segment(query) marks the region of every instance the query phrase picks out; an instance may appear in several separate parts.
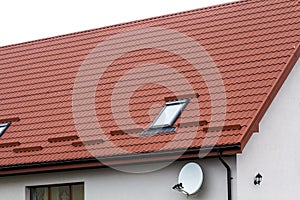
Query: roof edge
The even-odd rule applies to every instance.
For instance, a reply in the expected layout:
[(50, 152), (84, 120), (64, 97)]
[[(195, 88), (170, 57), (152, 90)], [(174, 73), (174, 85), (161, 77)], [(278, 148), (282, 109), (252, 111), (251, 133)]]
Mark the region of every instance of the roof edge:
[(259, 107), (254, 119), (248, 129), (241, 141), (241, 150), (243, 150), (246, 145), (254, 132), (257, 130), (257, 127), (276, 96), (283, 85), (285, 81), (294, 67), (300, 56), (300, 43), (299, 41), (296, 47), (295, 45), (295, 49), (294, 51), (291, 55), (286, 63), (284, 69), (281, 73), (275, 84), (271, 90), (270, 94), (266, 97), (263, 104)]
[[(141, 164), (157, 162), (172, 161), (202, 158), (215, 157), (217, 156), (219, 151), (222, 151), (222, 155), (234, 155), (241, 152), (240, 149), (240, 144), (234, 144), (236, 145), (221, 146), (210, 148), (192, 149), (188, 149), (182, 156), (182, 151), (156, 152), (145, 155), (141, 154), (128, 155), (124, 156), (113, 156), (105, 158), (100, 160), (105, 160), (105, 164), (101, 163), (100, 161), (95, 158), (90, 158), (75, 160), (64, 161), (60, 161), (41, 163), (37, 163), (21, 165), (9, 166), (0, 168), (0, 177), (5, 176), (17, 175), (26, 174), (43, 173), (50, 172), (56, 172), (70, 170), (75, 170), (95, 168), (107, 167), (108, 164), (112, 166), (122, 165), (137, 164)], [(205, 156), (201, 156), (202, 152)]]

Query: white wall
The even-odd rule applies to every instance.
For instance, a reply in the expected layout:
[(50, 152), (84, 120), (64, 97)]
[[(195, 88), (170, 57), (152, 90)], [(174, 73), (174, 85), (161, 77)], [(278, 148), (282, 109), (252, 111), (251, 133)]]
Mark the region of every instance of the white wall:
[[(237, 184), (238, 192), (238, 199), (243, 200), (278, 200), (289, 199), (291, 200), (300, 199), (300, 62), (299, 60), (291, 73), (260, 123), (259, 129), (259, 133), (254, 134), (247, 145), (242, 154), (237, 156), (237, 172), (238, 180)], [(258, 172), (262, 174), (263, 180), (261, 186), (253, 185), (254, 177)]]
[[(83, 170), (64, 172), (49, 173), (29, 175), (2, 177), (0, 179), (0, 200), (25, 200), (25, 190), (26, 186), (30, 186), (76, 182), (84, 182), (85, 186), (85, 200), (97, 200), (101, 199), (112, 200), (161, 200), (182, 200), (187, 198), (184, 195), (171, 189), (177, 182), (177, 177), (181, 167), (188, 161), (179, 161), (181, 162), (176, 162), (165, 168), (155, 172), (143, 174), (130, 174), (121, 172), (108, 168), (104, 168), (88, 170)], [(195, 199), (216, 200), (223, 200), (227, 199), (226, 169), (224, 167), (217, 158), (210, 158), (208, 159), (202, 159), (197, 161), (203, 169), (204, 173), (204, 182), (199, 192), (195, 195), (188, 198), (191, 200)], [(236, 177), (236, 172), (235, 167), (236, 161), (236, 157), (224, 158), (232, 167), (234, 178)], [(235, 178), (233, 184), (233, 196), (236, 196)], [(136, 167), (146, 167), (145, 165), (135, 166)]]

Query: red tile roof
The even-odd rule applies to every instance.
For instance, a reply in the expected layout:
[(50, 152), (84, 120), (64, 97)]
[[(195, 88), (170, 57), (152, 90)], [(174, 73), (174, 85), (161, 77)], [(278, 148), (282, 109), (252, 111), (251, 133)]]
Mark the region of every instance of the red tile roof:
[[(169, 152), (187, 149), (197, 149), (205, 147), (226, 147), (236, 145), (243, 149), (251, 135), (255, 131), (260, 120), (299, 56), (300, 5), (298, 0), (248, 0), (128, 23), (77, 33), (19, 44), (0, 48), (0, 66), (1, 108), (0, 121), (13, 121), (6, 133), (0, 138), (0, 165), (5, 169), (15, 166), (85, 159), (96, 157), (100, 158), (144, 154), (151, 152)], [(174, 99), (174, 95), (178, 99), (189, 97), (191, 101), (176, 124), (177, 128), (176, 133), (167, 133), (144, 137), (140, 137), (142, 129), (147, 129), (164, 104), (166, 99)]]

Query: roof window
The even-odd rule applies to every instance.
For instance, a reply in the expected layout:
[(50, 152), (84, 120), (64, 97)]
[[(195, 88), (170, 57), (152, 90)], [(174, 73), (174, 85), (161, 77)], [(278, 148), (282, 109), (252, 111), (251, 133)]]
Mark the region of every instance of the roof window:
[(152, 134), (170, 132), (174, 132), (176, 129), (173, 125), (181, 114), (184, 109), (189, 102), (189, 101), (190, 100), (186, 99), (184, 100), (168, 102), (166, 104), (159, 114), (155, 119), (148, 130), (143, 132), (142, 135)]
[(190, 100), (183, 100), (179, 101), (167, 102), (166, 104), (154, 121), (151, 125), (150, 128), (158, 128), (171, 127), (175, 122), (178, 118), (189, 101)]
[(9, 127), (10, 123), (3, 123), (1, 124), (0, 125), (0, 138), (2, 136), (8, 127)]

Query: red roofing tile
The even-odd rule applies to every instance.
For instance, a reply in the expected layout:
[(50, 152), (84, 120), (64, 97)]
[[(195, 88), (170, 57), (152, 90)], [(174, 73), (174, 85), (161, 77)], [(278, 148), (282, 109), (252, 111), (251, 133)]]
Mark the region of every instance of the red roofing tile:
[[(0, 139), (0, 156), (1, 166), (6, 166), (83, 159), (87, 158), (121, 156), (139, 153), (160, 152), (215, 146), (229, 146), (239, 144), (245, 145), (254, 125), (258, 123), (268, 106), (267, 99), (273, 98), (294, 63), (291, 59), (298, 48), (300, 40), (300, 6), (297, 0), (248, 0), (237, 2), (113, 26), (15, 45), (0, 47), (0, 66), (2, 71), (0, 75), (1, 99), (2, 107), (0, 119), (21, 118), (13, 123)], [(148, 128), (165, 103), (165, 98), (176, 96), (191, 94), (200, 94), (191, 100), (176, 124), (191, 124), (177, 127), (176, 132), (142, 137), (141, 131)], [(146, 38), (147, 32), (131, 36), (123, 36), (114, 44), (107, 44), (105, 51), (93, 50), (109, 38), (141, 27), (145, 28), (158, 27), (173, 31), (154, 31), (155, 39)], [(226, 126), (240, 124), (242, 128), (212, 132), (204, 132), (203, 127)], [(195, 40), (204, 48), (200, 52), (197, 46), (189, 45), (175, 31)], [(164, 48), (176, 49), (181, 55), (149, 46), (155, 44), (165, 44)], [(98, 66), (114, 58), (100, 78)], [(139, 133), (117, 134), (109, 134), (115, 130), (127, 130), (138, 129)], [(141, 49), (132, 51), (125, 43), (132, 40)], [(206, 126), (191, 125), (196, 121), (208, 121)], [(201, 66), (200, 73), (194, 70), (195, 62)], [(185, 79), (192, 87), (194, 91), (189, 91), (185, 84)], [(127, 52), (116, 57), (116, 49)], [(86, 69), (79, 74), (78, 69), (85, 64)], [(74, 88), (75, 81), (80, 84), (80, 88)], [(24, 151), (34, 147), (39, 151)], [(212, 60), (204, 53), (204, 49)], [(177, 78), (179, 73), (183, 78)]]

